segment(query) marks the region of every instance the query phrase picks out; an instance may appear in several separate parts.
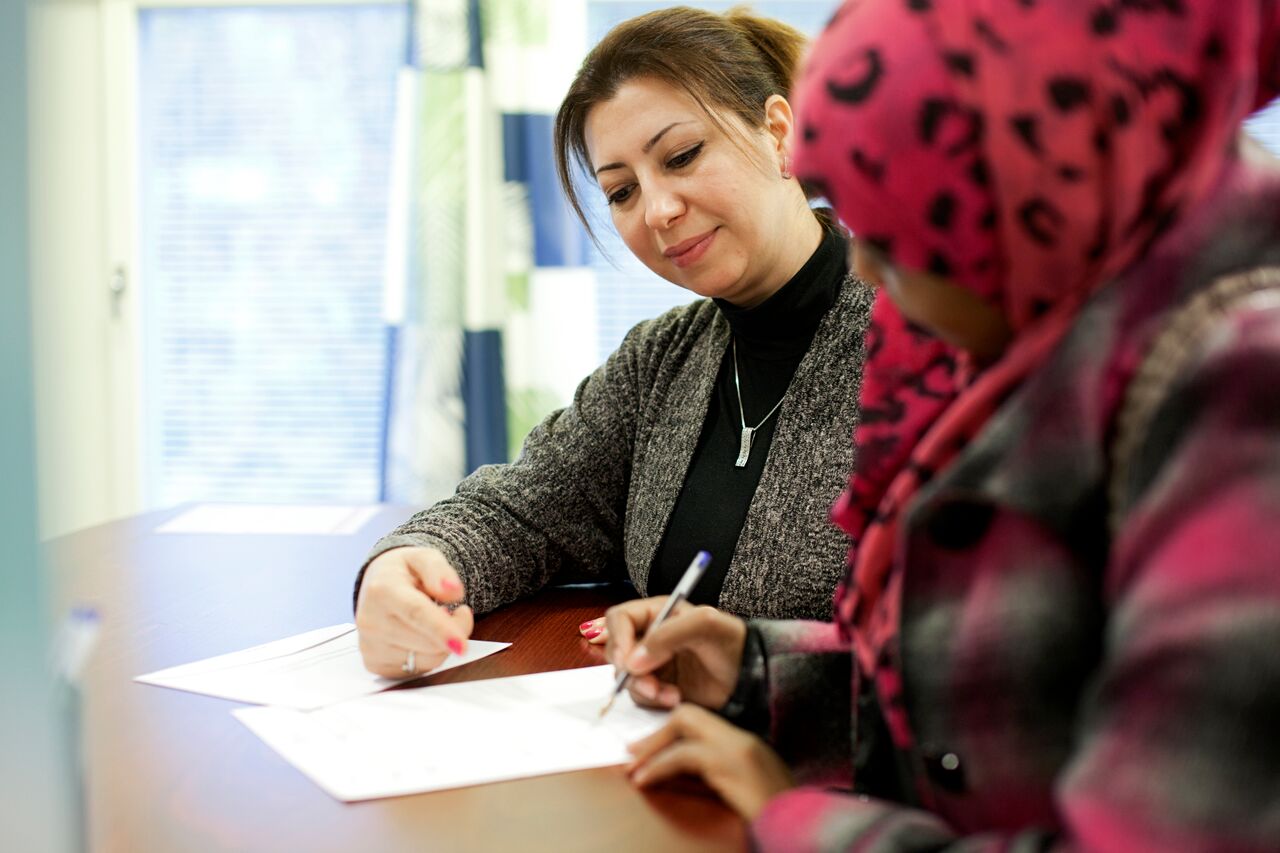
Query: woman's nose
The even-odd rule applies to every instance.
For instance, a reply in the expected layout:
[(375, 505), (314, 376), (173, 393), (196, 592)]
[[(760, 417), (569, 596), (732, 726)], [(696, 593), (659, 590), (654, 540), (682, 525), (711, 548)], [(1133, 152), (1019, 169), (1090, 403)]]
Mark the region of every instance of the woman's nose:
[(681, 196), (670, 188), (662, 184), (646, 188), (644, 195), (646, 200), (645, 217), (647, 226), (652, 229), (661, 230), (670, 226), (685, 210), (685, 205)]

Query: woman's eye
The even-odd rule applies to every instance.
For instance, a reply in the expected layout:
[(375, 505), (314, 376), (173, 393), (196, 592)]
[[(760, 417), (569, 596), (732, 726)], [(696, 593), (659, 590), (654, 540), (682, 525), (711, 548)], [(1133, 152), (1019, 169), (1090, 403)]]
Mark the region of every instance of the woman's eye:
[(692, 162), (700, 153), (704, 143), (699, 143), (691, 148), (672, 157), (667, 164), (669, 168), (681, 168)]
[(607, 196), (607, 203), (610, 205), (616, 205), (626, 201), (630, 196), (633, 190), (632, 186), (628, 185), (615, 191)]

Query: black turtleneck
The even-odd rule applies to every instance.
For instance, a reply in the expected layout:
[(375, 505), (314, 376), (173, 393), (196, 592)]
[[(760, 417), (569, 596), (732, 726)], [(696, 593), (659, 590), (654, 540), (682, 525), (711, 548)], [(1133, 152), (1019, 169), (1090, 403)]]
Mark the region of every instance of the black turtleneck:
[[(704, 424), (684, 482), (649, 571), (648, 595), (669, 594), (698, 550), (710, 551), (713, 563), (690, 597), (692, 603), (716, 605), (743, 525), (766, 462), (780, 411), (773, 414), (756, 432), (746, 467), (736, 467), (742, 425), (735, 391), (732, 347), (727, 347)], [(845, 238), (829, 228), (812, 256), (784, 286), (757, 307), (743, 308), (715, 299), (737, 343), (737, 363), (746, 425), (754, 427), (783, 397), (824, 316), (835, 302), (847, 269)]]

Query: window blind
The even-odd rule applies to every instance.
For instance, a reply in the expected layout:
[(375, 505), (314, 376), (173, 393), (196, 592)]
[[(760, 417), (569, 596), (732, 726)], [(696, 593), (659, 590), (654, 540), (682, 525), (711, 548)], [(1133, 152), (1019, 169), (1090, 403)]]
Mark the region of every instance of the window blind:
[(1246, 130), (1263, 144), (1273, 155), (1280, 156), (1280, 98), (1262, 110), (1254, 114), (1246, 123)]
[(144, 485), (149, 506), (185, 501), (352, 502), (377, 500), (384, 399), (384, 337), (381, 313), (383, 262), (396, 70), (404, 53), (405, 9), (397, 5), (182, 8), (143, 9), (139, 16), (139, 194), (143, 335)]

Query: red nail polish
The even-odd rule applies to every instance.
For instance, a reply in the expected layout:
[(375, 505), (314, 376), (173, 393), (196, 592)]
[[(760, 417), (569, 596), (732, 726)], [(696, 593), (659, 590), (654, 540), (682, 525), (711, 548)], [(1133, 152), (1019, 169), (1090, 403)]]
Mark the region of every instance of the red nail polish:
[(463, 651), (462, 642), (456, 638), (450, 638), (447, 642), (448, 648), (455, 654), (461, 655)]
[(588, 639), (593, 639), (597, 637), (602, 633), (602, 629), (598, 628), (593, 628), (585, 633), (585, 637)]
[(580, 624), (580, 631), (586, 632), (593, 624), (593, 621), (588, 621)]

